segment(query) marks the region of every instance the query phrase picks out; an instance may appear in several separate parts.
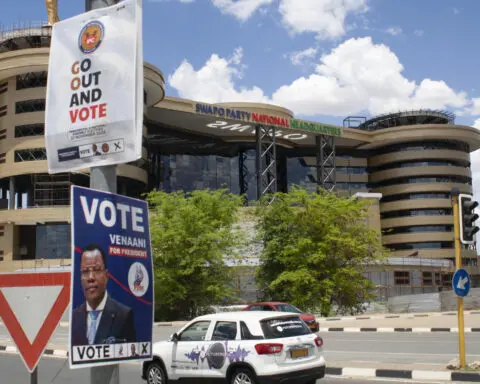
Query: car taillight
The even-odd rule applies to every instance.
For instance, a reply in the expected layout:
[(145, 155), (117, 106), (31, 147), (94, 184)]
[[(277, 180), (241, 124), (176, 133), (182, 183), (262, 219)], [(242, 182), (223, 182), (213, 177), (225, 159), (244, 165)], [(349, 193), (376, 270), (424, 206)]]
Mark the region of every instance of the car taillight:
[(319, 348), (323, 346), (323, 339), (320, 337), (316, 337), (314, 341), (315, 341), (316, 346), (319, 347)]
[(259, 355), (263, 355), (274, 354), (282, 352), (283, 348), (283, 344), (279, 344), (267, 343), (265, 344), (256, 344), (255, 347), (256, 350)]

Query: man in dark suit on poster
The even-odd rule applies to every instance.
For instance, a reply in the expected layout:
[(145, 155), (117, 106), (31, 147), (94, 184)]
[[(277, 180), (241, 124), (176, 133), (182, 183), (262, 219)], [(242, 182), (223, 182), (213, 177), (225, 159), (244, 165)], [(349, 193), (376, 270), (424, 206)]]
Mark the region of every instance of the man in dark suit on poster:
[(106, 254), (98, 245), (88, 245), (81, 254), (80, 271), (82, 287), (86, 301), (74, 309), (72, 314), (71, 335), (71, 345), (76, 346), (100, 344), (127, 343), (136, 341), (136, 336), (133, 310), (113, 299), (106, 290), (108, 279)]

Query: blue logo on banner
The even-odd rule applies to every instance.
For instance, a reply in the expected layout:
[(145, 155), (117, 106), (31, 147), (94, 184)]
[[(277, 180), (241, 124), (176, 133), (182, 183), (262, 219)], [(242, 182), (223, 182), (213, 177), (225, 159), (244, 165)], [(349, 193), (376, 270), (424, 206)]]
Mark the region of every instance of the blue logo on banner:
[(72, 206), (72, 289), (70, 327), (70, 368), (111, 364), (123, 361), (151, 359), (153, 315), (154, 282), (148, 216), (148, 204), (144, 201), (114, 194), (73, 186), (71, 194)]
[(468, 273), (465, 269), (457, 269), (453, 276), (452, 283), (452, 285), (456, 295), (460, 297), (464, 297), (468, 295), (470, 288), (470, 277)]

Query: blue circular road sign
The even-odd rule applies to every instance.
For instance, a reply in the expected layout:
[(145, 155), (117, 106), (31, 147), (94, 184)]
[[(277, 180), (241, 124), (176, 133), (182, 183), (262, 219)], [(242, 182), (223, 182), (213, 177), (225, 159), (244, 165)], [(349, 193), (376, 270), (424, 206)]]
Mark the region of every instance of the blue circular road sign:
[(470, 277), (468, 273), (465, 269), (457, 269), (453, 276), (452, 280), (452, 284), (453, 290), (454, 290), (456, 295), (460, 297), (464, 297), (468, 295), (470, 288)]

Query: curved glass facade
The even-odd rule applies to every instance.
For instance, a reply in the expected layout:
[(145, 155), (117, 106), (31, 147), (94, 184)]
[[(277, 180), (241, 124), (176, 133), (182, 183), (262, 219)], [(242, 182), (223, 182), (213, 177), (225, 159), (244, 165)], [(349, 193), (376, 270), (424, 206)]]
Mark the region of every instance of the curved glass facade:
[(374, 154), (372, 156), (397, 152), (411, 151), (434, 150), (455, 150), (465, 152), (470, 152), (468, 143), (450, 141), (430, 140), (431, 141), (411, 142), (401, 143), (383, 147), (376, 149)]
[(407, 234), (412, 233), (435, 232), (449, 232), (453, 231), (453, 225), (424, 225), (420, 226), (410, 226), (400, 227), (386, 228), (381, 231), (385, 235)]
[(440, 176), (419, 176), (405, 177), (389, 179), (369, 184), (373, 188), (393, 186), (401, 184), (424, 183), (459, 183), (471, 185), (472, 181), (471, 177), (448, 175), (449, 176), (442, 175)]
[(420, 209), (402, 210), (386, 212), (381, 213), (380, 215), (382, 219), (387, 219), (403, 217), (416, 216), (440, 216), (451, 215), (454, 213), (450, 207), (445, 209)]
[(393, 202), (405, 200), (428, 199), (450, 199), (450, 192), (426, 192), (424, 193), (403, 193), (386, 196), (382, 197), (381, 200), (382, 203)]
[[(234, 194), (240, 194), (240, 165), (239, 156), (227, 157), (215, 155), (200, 155), (179, 154), (159, 156), (159, 179), (158, 188), (167, 192), (178, 191), (190, 192), (197, 189), (213, 189), (226, 188)], [(291, 157), (277, 162), (277, 180), (285, 180), (285, 188), (289, 189), (294, 185), (298, 185), (312, 192), (317, 190), (316, 175), (316, 168), (308, 166), (303, 157)], [(247, 172), (248, 187), (247, 196), (248, 200), (256, 200), (255, 150), (249, 150), (245, 152), (246, 158), (244, 165)], [(337, 182), (336, 186), (339, 190), (350, 191), (367, 190), (367, 183), (355, 182)], [(338, 167), (337, 172), (349, 174), (368, 174), (365, 167), (350, 167)]]
[(393, 251), (411, 250), (422, 249), (428, 249), (432, 250), (443, 249), (450, 249), (454, 247), (454, 242), (417, 242), (415, 243), (406, 243), (387, 245), (388, 248)]
[(466, 162), (450, 160), (408, 160), (410, 161), (395, 162), (384, 164), (380, 166), (374, 167), (369, 168), (369, 172), (375, 172), (394, 169), (402, 168), (415, 167), (438, 166), (451, 166), (462, 167), (466, 168), (470, 167), (470, 163)]

